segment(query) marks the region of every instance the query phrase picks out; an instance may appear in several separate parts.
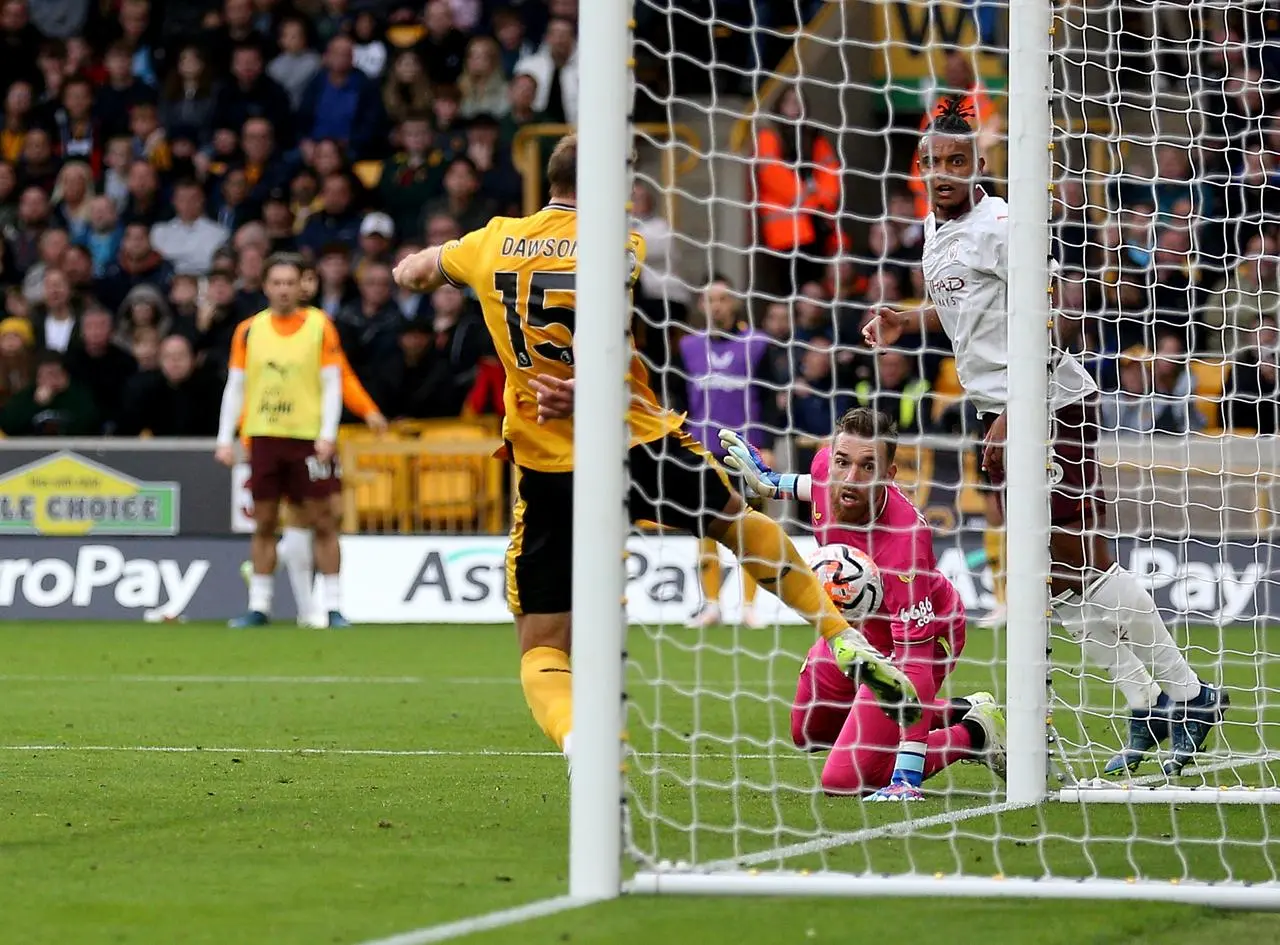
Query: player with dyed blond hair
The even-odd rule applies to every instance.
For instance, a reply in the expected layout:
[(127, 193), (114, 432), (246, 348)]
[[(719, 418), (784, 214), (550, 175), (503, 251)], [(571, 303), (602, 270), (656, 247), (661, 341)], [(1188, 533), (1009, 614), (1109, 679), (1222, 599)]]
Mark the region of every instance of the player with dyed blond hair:
[(894, 484), (897, 431), (892, 419), (880, 412), (860, 406), (842, 415), (830, 440), (813, 458), (809, 475), (776, 474), (736, 431), (720, 430), (727, 465), (743, 475), (751, 491), (767, 498), (812, 502), (812, 525), (819, 545), (846, 544), (867, 553), (880, 572), (884, 593), (880, 608), (860, 625), (869, 642), (910, 678), (924, 709), (920, 719), (904, 728), (878, 710), (872, 694), (837, 671), (824, 640), (816, 642), (801, 668), (792, 714), (792, 736), (797, 746), (813, 750), (831, 747), (820, 780), (829, 793), (869, 794), (872, 801), (908, 801), (922, 799), (921, 783), (957, 761), (982, 761), (1003, 778), (1005, 767), (1005, 723), (989, 692), (949, 702), (938, 702), (937, 695), (965, 645), (966, 615), (959, 593), (937, 569), (930, 528), (917, 508)]
[[(516, 470), (516, 502), (506, 562), (509, 607), (515, 617), (521, 650), (521, 681), (532, 715), (547, 735), (570, 757), (572, 736), (571, 597), (573, 490), (573, 383), (575, 358), (592, 354), (573, 350), (573, 331), (579, 313), (575, 290), (577, 259), (577, 138), (568, 134), (557, 143), (546, 168), (552, 198), (545, 208), (525, 218), (498, 218), (461, 239), (428, 248), (401, 261), (393, 274), (400, 287), (426, 293), (446, 281), (474, 290), (506, 374), (503, 435)], [(913, 719), (920, 712), (911, 682), (844, 620), (787, 536), (775, 522), (747, 507), (716, 460), (683, 429), (682, 418), (659, 405), (639, 356), (633, 353), (628, 378), (631, 394), (627, 418), (630, 430), (630, 517), (714, 538), (738, 554), (745, 570), (813, 624), (829, 643), (838, 668), (866, 683), (885, 710)], [(632, 284), (638, 278), (645, 254), (643, 237), (633, 231), (618, 251), (630, 253)], [(582, 317), (599, 317), (590, 307)]]
[[(1165, 774), (1178, 775), (1202, 748), (1230, 702), (1226, 692), (1202, 681), (1172, 639), (1147, 588), (1113, 558), (1109, 542), (1102, 529), (1108, 513), (1098, 465), (1098, 388), (1084, 367), (1070, 354), (1059, 350), (1053, 355), (1049, 391), (1052, 449), (1051, 536), (1053, 607), (1064, 629), (1122, 693), (1132, 711), (1127, 745), (1105, 764), (1105, 773), (1118, 776), (1133, 770), (1166, 739), (1172, 740)], [(930, 305), (909, 312), (880, 307), (869, 314), (863, 337), (872, 346), (891, 345), (904, 335), (943, 330), (952, 343), (959, 380), (982, 420), (985, 434), (983, 466), (997, 487), (1002, 483), (1008, 396), (1008, 318), (1007, 280), (1008, 205), (976, 184), (986, 170), (964, 107), (953, 100), (931, 121), (918, 146), (919, 163), (928, 188), (932, 211), (926, 219), (922, 265)]]

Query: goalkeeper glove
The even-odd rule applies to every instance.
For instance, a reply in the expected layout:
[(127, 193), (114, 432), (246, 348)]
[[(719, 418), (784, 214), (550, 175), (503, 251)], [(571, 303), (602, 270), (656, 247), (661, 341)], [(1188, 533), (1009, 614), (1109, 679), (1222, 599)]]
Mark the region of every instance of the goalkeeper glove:
[(765, 463), (758, 450), (733, 431), (722, 428), (719, 432), (720, 444), (727, 454), (723, 464), (742, 475), (750, 491), (763, 498), (789, 500), (795, 498), (798, 475), (793, 473), (783, 474), (776, 473)]

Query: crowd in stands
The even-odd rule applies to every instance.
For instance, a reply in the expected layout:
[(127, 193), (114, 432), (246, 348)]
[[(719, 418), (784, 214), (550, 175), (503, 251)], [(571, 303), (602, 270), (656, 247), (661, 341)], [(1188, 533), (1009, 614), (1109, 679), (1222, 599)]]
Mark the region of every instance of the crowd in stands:
[(264, 307), (263, 262), (273, 251), (300, 251), (316, 268), (314, 303), (335, 321), (350, 361), (388, 417), (455, 417), (464, 409), (501, 410), (500, 372), (473, 304), (450, 286), (424, 298), (396, 290), (390, 268), (402, 255), (484, 225), (493, 215), (521, 212), (522, 182), (512, 163), (511, 140), (526, 124), (574, 122), (577, 112), (576, 0), (356, 0), (208, 0), (166, 5), (145, 0), (4, 0), (0, 5), (0, 237), (0, 279), (5, 309), (0, 318), (0, 430), (6, 435), (212, 435), (235, 326)]
[[(0, 430), (5, 434), (210, 435), (236, 324), (263, 308), (263, 262), (275, 250), (302, 252), (316, 268), (313, 303), (333, 318), (351, 363), (387, 417), (422, 419), (501, 410), (501, 375), (473, 301), (449, 285), (426, 298), (395, 289), (390, 269), (403, 255), (482, 226), (495, 214), (522, 212), (522, 185), (510, 145), (522, 126), (577, 120), (577, 0), (198, 0), (161, 9), (148, 0), (1, 1), (0, 72), (5, 90), (0, 125)], [(1211, 30), (1195, 86), (1205, 123), (1196, 140), (1159, 143), (1147, 174), (1136, 160), (1104, 188), (1067, 174), (1055, 188), (1052, 248), (1060, 269), (1059, 341), (1085, 358), (1105, 390), (1104, 422), (1121, 431), (1276, 430), (1280, 249), (1280, 97), (1274, 46), (1250, 40), (1254, 27), (1228, 17)], [(632, 211), (650, 249), (637, 291), (637, 337), (666, 403), (697, 413), (688, 339), (706, 331), (759, 333), (749, 374), (760, 393), (760, 425), (821, 437), (844, 408), (857, 402), (887, 408), (906, 432), (972, 431), (949, 374), (945, 337), (905, 338), (899, 349), (874, 355), (860, 347), (860, 327), (870, 308), (921, 300), (922, 190), (914, 172), (888, 182), (883, 218), (862, 229), (846, 225), (838, 142), (809, 122), (798, 90), (786, 89), (759, 123), (753, 174), (757, 253), (772, 260), (749, 288), (714, 275), (695, 285), (679, 274), (679, 242), (648, 187), (637, 187)], [(944, 82), (972, 101), (983, 149), (1000, 140), (1000, 117), (963, 54), (948, 56)], [(723, 4), (761, 15), (791, 4)], [(748, 71), (765, 51), (742, 52)]]

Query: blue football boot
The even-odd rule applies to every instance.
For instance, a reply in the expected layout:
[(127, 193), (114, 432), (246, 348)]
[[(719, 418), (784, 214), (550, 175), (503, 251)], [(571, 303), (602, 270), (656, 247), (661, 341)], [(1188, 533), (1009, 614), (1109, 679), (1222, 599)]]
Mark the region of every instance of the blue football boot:
[(328, 628), (333, 629), (350, 628), (353, 624), (338, 611), (329, 611), (328, 616)]
[(1171, 755), (1162, 768), (1168, 777), (1177, 777), (1202, 749), (1214, 727), (1221, 722), (1230, 703), (1229, 695), (1224, 689), (1203, 684), (1198, 697), (1175, 705), (1172, 732)]
[(1128, 739), (1124, 747), (1108, 760), (1104, 768), (1104, 776), (1117, 777), (1136, 770), (1148, 754), (1156, 750), (1162, 742), (1170, 737), (1171, 715), (1176, 705), (1163, 691), (1152, 708), (1145, 710), (1135, 710), (1130, 717)]
[(228, 627), (233, 628), (252, 628), (268, 626), (271, 622), (269, 616), (262, 612), (252, 610), (241, 616), (228, 621)]

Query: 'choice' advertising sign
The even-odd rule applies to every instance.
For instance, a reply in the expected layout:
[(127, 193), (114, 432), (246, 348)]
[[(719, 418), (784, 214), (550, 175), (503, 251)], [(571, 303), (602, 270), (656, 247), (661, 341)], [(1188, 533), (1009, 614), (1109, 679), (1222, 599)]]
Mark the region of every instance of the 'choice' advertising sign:
[[(93, 539), (0, 537), (0, 605), (8, 619), (140, 619), (145, 611), (158, 608), (193, 619), (225, 619), (244, 610), (247, 595), (239, 569), (249, 550), (245, 538)], [(359, 623), (503, 623), (510, 620), (505, 601), (505, 538), (438, 536), (345, 536), (343, 541), (343, 591), (346, 616)], [(1264, 543), (1212, 545), (1196, 542), (1121, 542), (1119, 560), (1146, 582), (1169, 618), (1226, 624), (1258, 618), (1280, 618), (1280, 595), (1274, 573), (1280, 566), (1280, 546)], [(681, 623), (698, 604), (697, 543), (691, 538), (644, 536), (629, 540), (627, 604), (632, 623)], [(992, 605), (990, 576), (982, 550), (980, 534), (938, 539), (939, 568), (956, 585), (967, 609), (976, 616)], [(737, 570), (725, 553), (727, 572), (721, 603), (727, 620), (738, 616)], [(756, 601), (761, 618), (799, 624), (800, 619), (762, 592)], [(275, 617), (290, 620), (295, 612), (284, 577), (277, 580)], [(803, 554), (813, 549), (812, 539), (797, 540)]]

